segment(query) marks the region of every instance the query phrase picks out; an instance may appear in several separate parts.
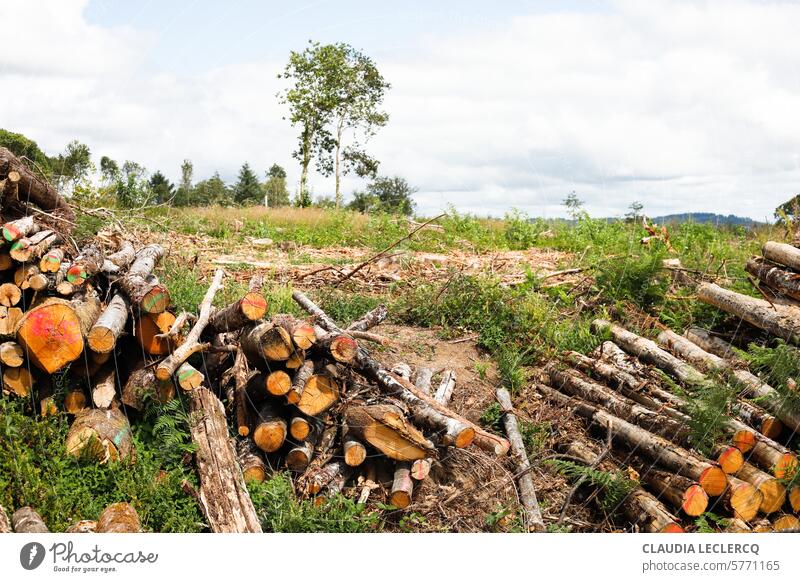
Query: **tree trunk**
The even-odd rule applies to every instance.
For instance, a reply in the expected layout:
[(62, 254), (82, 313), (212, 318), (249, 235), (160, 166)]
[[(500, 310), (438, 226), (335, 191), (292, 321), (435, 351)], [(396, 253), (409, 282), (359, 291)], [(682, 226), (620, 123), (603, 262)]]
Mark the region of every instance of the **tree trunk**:
[(116, 380), (117, 370), (111, 361), (102, 366), (93, 379), (92, 394), (92, 400), (95, 406), (100, 409), (107, 409), (111, 406), (116, 396)]
[(297, 320), (293, 317), (289, 315), (276, 315), (271, 320), (273, 324), (282, 327), (290, 336), (295, 347), (299, 350), (306, 350), (312, 347), (316, 343), (317, 339), (316, 333), (313, 325), (309, 323)]
[(159, 245), (153, 244), (144, 247), (136, 254), (136, 258), (125, 275), (119, 278), (116, 283), (121, 290), (127, 295), (131, 303), (145, 313), (159, 313), (165, 310), (170, 302), (170, 296), (168, 290), (153, 279), (149, 278), (157, 263), (164, 257), (164, 249)]
[(769, 514), (778, 511), (783, 505), (786, 499), (786, 488), (780, 480), (760, 470), (753, 465), (746, 462), (736, 474), (738, 478), (751, 484), (762, 494), (763, 498), (759, 508), (762, 513)]
[(746, 263), (745, 270), (758, 280), (765, 284), (773, 290), (779, 295), (789, 297), (795, 300), (800, 300), (800, 282), (797, 273), (780, 267), (761, 258), (751, 258)]
[(239, 439), (236, 445), (237, 458), (245, 481), (264, 482), (267, 475), (267, 468), (261, 452), (252, 440), (248, 438)]
[(628, 331), (620, 326), (605, 320), (597, 319), (592, 322), (592, 328), (597, 332), (606, 332), (610, 333), (614, 341), (628, 353), (636, 356), (642, 361), (656, 366), (672, 375), (685, 384), (694, 385), (705, 383), (706, 378), (695, 369), (659, 347), (653, 341)]
[(238, 330), (245, 326), (261, 319), (266, 313), (268, 307), (267, 302), (263, 295), (259, 292), (250, 291), (240, 299), (224, 308), (218, 310), (209, 319), (208, 327), (212, 333), (216, 334)]
[(763, 496), (755, 486), (730, 475), (729, 480), (729, 486), (722, 496), (723, 505), (733, 512), (734, 517), (742, 520), (746, 522), (752, 521), (756, 516), (763, 501)]
[(174, 398), (175, 390), (172, 381), (161, 381), (156, 378), (154, 368), (144, 361), (140, 361), (133, 369), (129, 375), (122, 390), (122, 403), (140, 411), (144, 410), (147, 399), (151, 398), (161, 403), (166, 403)]
[(727, 474), (736, 474), (741, 468), (744, 463), (744, 456), (740, 449), (734, 446), (720, 446), (715, 449), (714, 454), (720, 467)]
[(27, 506), (19, 509), (13, 514), (11, 520), (15, 533), (26, 533), (30, 534), (37, 533), (50, 533), (42, 518), (33, 508)]
[(116, 409), (101, 410), (97, 409), (90, 409), (77, 415), (67, 434), (66, 441), (66, 449), (67, 453), (77, 457), (88, 455), (102, 464), (110, 460), (126, 459), (134, 452), (131, 430), (126, 416)]
[(8, 242), (12, 243), (19, 240), (34, 234), (40, 230), (39, 224), (34, 220), (32, 216), (25, 216), (25, 217), (5, 223), (2, 228), (3, 237)]
[(12, 258), (21, 263), (29, 262), (33, 260), (37, 262), (43, 254), (45, 254), (52, 245), (60, 241), (60, 236), (55, 233), (51, 230), (42, 230), (28, 238), (22, 238), (12, 244), (9, 253)]
[(503, 421), (511, 446), (511, 450), (516, 462), (516, 471), (520, 498), (524, 513), (525, 524), (528, 531), (541, 532), (545, 529), (536, 495), (532, 477), (530, 463), (513, 409), (512, 398), (505, 388), (499, 387), (496, 391), (496, 397), (503, 412)]
[(341, 192), (340, 188), (341, 174), (340, 166), (341, 162), (341, 143), (343, 131), (343, 120), (340, 118), (337, 128), (337, 137), (335, 145), (335, 206), (338, 210), (341, 206)]
[(83, 351), (84, 344), (82, 328), (84, 324), (81, 319), (92, 316), (85, 310), (86, 304), (79, 302), (71, 302), (54, 298), (50, 298), (25, 313), (18, 325), (17, 340), (35, 365), (46, 372), (52, 374), (78, 358)]
[(762, 254), (764, 258), (775, 263), (783, 265), (796, 271), (800, 271), (800, 249), (789, 244), (771, 241), (767, 241), (762, 248)]
[(44, 273), (54, 273), (58, 272), (64, 259), (64, 251), (62, 248), (50, 249), (40, 260), (39, 265), (40, 271)]
[[(359, 371), (367, 378), (376, 382), (383, 391), (402, 398), (406, 392), (436, 411), (473, 429), (474, 433), (474, 442), (481, 448), (499, 456), (505, 455), (510, 447), (509, 442), (505, 439), (482, 429), (482, 428), (458, 415), (429, 396), (416, 389), (410, 382), (398, 380), (384, 369), (382, 365), (372, 358), (364, 348), (359, 347), (357, 354), (357, 363)], [(292, 295), (293, 299), (306, 311), (317, 318), (318, 323), (330, 333), (342, 333), (342, 331), (328, 315), (300, 291), (295, 290)]]
[[(56, 215), (65, 220), (64, 225), (74, 224), (75, 217), (74, 213), (65, 199), (59, 195), (55, 188), (30, 171), (24, 163), (6, 148), (0, 146), (0, 179), (4, 179), (11, 171), (19, 173), (20, 179), (17, 183), (19, 201), (32, 203), (45, 211), (54, 211)], [(64, 231), (72, 231), (68, 226)]]
[[(273, 396), (282, 396), (286, 395), (289, 402), (293, 403), (288, 395), (292, 388), (292, 379), (286, 371), (281, 370), (277, 370), (268, 374), (266, 378), (266, 391)], [(299, 397), (298, 395), (294, 401), (299, 401)]]
[(712, 283), (701, 283), (697, 289), (697, 295), (700, 301), (716, 307), (753, 325), (773, 335), (795, 344), (800, 343), (800, 308), (790, 305), (786, 305), (776, 302), (772, 303), (763, 299), (759, 299), (724, 289)]
[(163, 381), (167, 380), (174, 374), (178, 367), (182, 364), (194, 353), (203, 349), (203, 345), (198, 342), (205, 328), (211, 315), (213, 299), (217, 292), (222, 286), (222, 281), (224, 274), (223, 269), (218, 269), (199, 307), (199, 314), (197, 320), (181, 345), (159, 364), (156, 370), (156, 377)]
[(124, 331), (130, 308), (130, 304), (126, 295), (119, 291), (114, 293), (106, 307), (89, 332), (87, 340), (91, 350), (100, 353), (108, 353), (113, 350), (119, 337)]
[(250, 433), (250, 418), (249, 409), (247, 403), (248, 399), (247, 388), (250, 377), (246, 358), (242, 350), (238, 349), (236, 352), (231, 370), (234, 382), (234, 403), (237, 431), (240, 436), (247, 437)]
[(359, 440), (369, 443), (388, 457), (397, 461), (410, 461), (436, 455), (436, 450), (433, 444), (420, 432), (407, 421), (398, 407), (391, 405), (370, 405), (368, 406), (351, 406), (346, 409), (344, 414), (348, 429)]
[(413, 493), (414, 485), (410, 473), (410, 463), (406, 462), (396, 462), (393, 481), (390, 493), (390, 504), (399, 509), (405, 509), (410, 505)]
[(205, 379), (205, 376), (193, 366), (187, 362), (184, 362), (178, 369), (175, 374), (177, 382), (181, 389), (185, 391), (191, 391), (201, 386)]
[(672, 506), (681, 509), (685, 515), (696, 517), (705, 513), (709, 504), (708, 496), (701, 486), (684, 476), (653, 468), (649, 468), (640, 471), (640, 480), (657, 498), (666, 500)]
[[(295, 372), (289, 384), (288, 390), (283, 393), (287, 395), (287, 401), (291, 404), (295, 404), (299, 403), (306, 386), (314, 371), (314, 362), (310, 360), (306, 360)], [(283, 376), (288, 376), (284, 371)]]
[(253, 432), (253, 439), (260, 449), (266, 452), (276, 452), (283, 444), (287, 435), (287, 424), (283, 417), (279, 414), (279, 410), (275, 404), (271, 402), (266, 402), (261, 408), (259, 412), (255, 428)]
[(617, 394), (605, 386), (592, 381), (578, 372), (570, 369), (558, 369), (558, 365), (552, 364), (546, 368), (551, 384), (557, 387), (563, 392), (594, 403), (603, 407), (613, 414), (625, 420), (656, 434), (685, 446), (689, 444), (689, 427), (684, 423), (675, 420), (653, 410), (633, 402)]
[(736, 419), (729, 419), (730, 430), (741, 432), (748, 431), (754, 436), (749, 449), (734, 441), (734, 445), (744, 452), (750, 452), (749, 460), (766, 470), (771, 471), (774, 476), (780, 479), (793, 475), (798, 465), (797, 456), (786, 447), (754, 431)]
[(346, 464), (351, 467), (359, 466), (366, 460), (367, 454), (366, 447), (347, 430), (346, 425), (344, 425), (342, 438), (343, 448), (343, 456)]
[(299, 400), (295, 405), (299, 410), (308, 416), (316, 416), (326, 411), (338, 401), (340, 396), (340, 389), (337, 381), (333, 378), (325, 374), (315, 374), (310, 376), (306, 382)]
[(133, 263), (136, 258), (136, 252), (132, 243), (127, 240), (123, 240), (120, 244), (117, 251), (106, 256), (103, 264), (102, 271), (108, 275), (115, 275), (129, 267)]
[(98, 518), (96, 529), (96, 533), (137, 533), (141, 532), (141, 524), (138, 514), (133, 506), (128, 503), (123, 502), (121, 503), (115, 503), (105, 508)]
[(76, 286), (79, 286), (91, 279), (102, 270), (103, 264), (105, 259), (102, 250), (95, 245), (89, 245), (81, 251), (81, 253), (73, 262), (67, 272), (67, 281)]
[(368, 312), (363, 316), (349, 325), (346, 331), (357, 331), (366, 332), (383, 322), (388, 316), (388, 308), (384, 305), (379, 305)]
[(200, 484), (199, 496), (201, 506), (213, 533), (261, 533), (261, 527), (246, 486), (233, 446), (230, 441), (223, 405), (214, 394), (204, 387), (189, 392), (190, 408), (194, 416), (191, 428), (192, 438), (197, 447), (195, 455)]
[(628, 446), (671, 471), (678, 473), (698, 482), (710, 496), (720, 496), (727, 486), (727, 475), (718, 467), (698, 458), (687, 450), (584, 401), (566, 396), (552, 388), (536, 384), (537, 390), (550, 400), (595, 423), (606, 430), (611, 430), (614, 436), (625, 442)]
[[(678, 523), (678, 518), (665, 507), (660, 500), (640, 487), (636, 487), (621, 501), (621, 508), (628, 519), (643, 531), (649, 533), (676, 532), (684, 532)], [(578, 459), (589, 466), (595, 465), (599, 453), (589, 446), (586, 440), (574, 440), (566, 447), (565, 451), (568, 456)], [(619, 467), (613, 466), (614, 470), (620, 471)]]
[(243, 330), (240, 343), (248, 358), (255, 365), (269, 365), (270, 362), (285, 361), (295, 352), (291, 337), (286, 330), (279, 326), (275, 326), (272, 322), (268, 321)]
[(21, 346), (18, 343), (11, 341), (0, 343), (0, 361), (4, 366), (16, 368), (21, 366), (24, 362), (24, 352)]
[(304, 471), (309, 465), (313, 457), (317, 438), (319, 435), (318, 431), (311, 430), (304, 441), (297, 443), (287, 452), (285, 460), (287, 468), (292, 471), (299, 472)]

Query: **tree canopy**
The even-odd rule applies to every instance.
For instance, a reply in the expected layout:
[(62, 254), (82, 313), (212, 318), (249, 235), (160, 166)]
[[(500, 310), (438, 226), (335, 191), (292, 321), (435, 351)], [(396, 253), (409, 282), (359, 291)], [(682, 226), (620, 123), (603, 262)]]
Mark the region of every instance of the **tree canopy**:
[(268, 207), (277, 207), (289, 205), (290, 201), (289, 193), (286, 182), (287, 173), (279, 164), (273, 164), (266, 174), (267, 180), (263, 185), (263, 189), (267, 199), (267, 203)]
[(379, 211), (396, 214), (412, 215), (416, 205), (412, 197), (418, 190), (408, 184), (407, 180), (398, 176), (392, 177), (378, 177), (368, 185), (365, 192), (356, 192), (352, 201), (348, 204), (348, 208), (363, 212), (374, 212)]
[(249, 163), (245, 162), (242, 166), (239, 172), (237, 181), (233, 188), (234, 201), (239, 204), (253, 204), (262, 201), (263, 193), (258, 178), (251, 168)]

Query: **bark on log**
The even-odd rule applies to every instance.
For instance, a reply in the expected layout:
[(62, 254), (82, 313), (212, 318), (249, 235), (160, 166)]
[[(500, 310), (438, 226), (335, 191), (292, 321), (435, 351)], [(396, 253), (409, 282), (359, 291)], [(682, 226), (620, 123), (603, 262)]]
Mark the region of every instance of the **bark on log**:
[(704, 350), (715, 355), (731, 362), (734, 366), (738, 367), (746, 365), (745, 361), (738, 357), (735, 348), (729, 343), (720, 337), (703, 328), (695, 327), (689, 327), (684, 334), (687, 339)]
[(762, 258), (751, 258), (746, 263), (745, 270), (754, 277), (769, 287), (779, 295), (789, 297), (795, 300), (800, 300), (800, 281), (797, 273), (786, 269), (767, 261)]
[[(432, 369), (424, 367), (418, 367), (415, 372), (412, 381), (419, 390), (427, 395), (433, 395), (431, 386), (433, 373)], [(449, 371), (444, 373), (449, 374)]]
[(247, 388), (250, 377), (246, 358), (242, 350), (238, 349), (236, 352), (231, 370), (234, 382), (234, 403), (237, 431), (240, 436), (247, 437), (250, 433), (250, 417), (248, 405), (248, 399)]
[(42, 230), (32, 235), (19, 239), (12, 244), (9, 251), (9, 256), (20, 263), (24, 263), (32, 260), (37, 262), (43, 254), (45, 254), (50, 247), (60, 241), (60, 237), (51, 230)]
[(525, 524), (528, 531), (541, 532), (545, 529), (533, 482), (530, 463), (513, 409), (512, 401), (509, 393), (505, 388), (499, 387), (496, 391), (496, 397), (503, 412), (503, 421), (511, 446), (511, 451), (516, 461), (516, 471), (520, 497), (524, 513)]
[(698, 482), (710, 496), (720, 496), (727, 486), (727, 477), (721, 468), (698, 458), (687, 450), (584, 401), (568, 397), (552, 388), (537, 384), (535, 388), (549, 400), (570, 409), (575, 413), (595, 423), (606, 430), (612, 430), (614, 437), (622, 440), (631, 448), (635, 448), (637, 452), (660, 464), (667, 469), (685, 476)]
[(118, 339), (123, 332), (127, 321), (130, 308), (130, 304), (126, 295), (119, 291), (114, 293), (106, 307), (89, 332), (87, 339), (90, 349), (99, 353), (110, 353), (116, 345)]
[(677, 421), (652, 409), (645, 407), (619, 395), (603, 385), (592, 381), (575, 370), (565, 369), (559, 369), (556, 364), (551, 364), (545, 369), (550, 379), (550, 384), (555, 386), (565, 393), (599, 405), (615, 415), (642, 428), (685, 446), (689, 444), (690, 429), (685, 423)]
[(701, 283), (697, 289), (698, 300), (716, 307), (765, 331), (775, 336), (796, 344), (800, 342), (800, 308), (790, 305), (786, 305), (776, 302), (772, 303), (766, 300), (752, 297), (724, 289), (712, 283)]
[(156, 265), (164, 257), (164, 249), (159, 245), (153, 244), (144, 247), (136, 254), (136, 258), (125, 275), (119, 278), (116, 283), (121, 290), (127, 295), (132, 305), (136, 306), (145, 313), (159, 313), (166, 310), (170, 302), (170, 296), (168, 290), (157, 282), (157, 280), (149, 279)]
[[(763, 469), (771, 471), (776, 478), (783, 479), (793, 474), (798, 466), (798, 458), (792, 451), (780, 444), (751, 429), (736, 419), (729, 419), (730, 430), (741, 432), (746, 431), (752, 433), (754, 437), (750, 449), (741, 451), (750, 453), (748, 459)], [(734, 442), (734, 445), (742, 449), (740, 443)]]
[[(314, 370), (314, 361), (307, 360), (296, 370), (287, 390), (282, 393), (287, 395), (287, 401), (291, 404), (297, 404), (300, 400), (304, 391), (306, 384), (313, 374)], [(276, 387), (275, 390), (282, 390), (285, 385), (285, 380), (282, 376), (275, 379), (280, 381), (280, 387)], [(289, 376), (284, 372), (282, 372), (283, 376)], [(268, 387), (268, 391), (272, 392)]]
[(617, 344), (630, 354), (634, 355), (642, 361), (656, 366), (672, 375), (685, 384), (692, 385), (703, 384), (706, 379), (703, 375), (698, 373), (694, 368), (662, 349), (654, 342), (631, 332), (618, 325), (605, 320), (597, 319), (592, 322), (592, 328), (597, 332), (608, 332)]
[(410, 463), (406, 462), (398, 462), (395, 469), (393, 481), (390, 493), (390, 504), (399, 509), (405, 509), (410, 505), (413, 493), (414, 485), (410, 473)]
[(248, 358), (254, 365), (265, 364), (269, 365), (270, 362), (285, 361), (293, 354), (294, 350), (291, 338), (287, 332), (279, 326), (275, 326), (272, 322), (268, 321), (243, 329), (240, 343)]
[(456, 383), (456, 374), (454, 370), (446, 370), (443, 375), (442, 379), (434, 397), (435, 399), (443, 405), (447, 406), (452, 398), (452, 396)]
[(762, 500), (759, 509), (762, 513), (769, 514), (778, 511), (783, 505), (786, 499), (786, 488), (780, 480), (760, 470), (752, 464), (745, 462), (736, 475), (740, 479), (749, 483), (755, 487), (762, 495)]
[(251, 481), (258, 482), (265, 482), (267, 474), (267, 468), (261, 452), (252, 440), (248, 438), (239, 439), (236, 445), (237, 457), (245, 482)]
[(222, 286), (222, 280), (225, 272), (221, 269), (217, 269), (209, 287), (199, 307), (199, 314), (197, 320), (181, 345), (159, 364), (156, 370), (156, 377), (162, 381), (167, 380), (173, 375), (179, 366), (185, 362), (188, 357), (202, 348), (199, 339), (207, 324), (213, 308), (212, 303), (217, 292)]
[[(675, 532), (683, 532), (677, 517), (668, 510), (659, 499), (641, 487), (636, 487), (627, 495), (621, 503), (621, 508), (628, 519), (641, 530), (648, 533), (660, 533), (668, 531)], [(587, 442), (581, 439), (573, 441), (567, 446), (565, 453), (571, 457), (578, 459), (589, 466), (595, 465), (599, 453), (588, 446)], [(620, 470), (619, 467), (614, 466), (614, 470)]]
[(138, 514), (133, 506), (128, 503), (122, 502), (112, 504), (105, 508), (98, 518), (96, 529), (96, 533), (137, 533), (141, 532), (141, 523)]
[(695, 517), (703, 514), (707, 510), (709, 503), (708, 495), (699, 484), (684, 476), (653, 468), (640, 471), (640, 482), (644, 484), (648, 490), (655, 494), (657, 498), (666, 500), (672, 506), (679, 509), (688, 516)]
[[(511, 446), (507, 440), (491, 433), (472, 423), (418, 390), (410, 382), (398, 380), (384, 369), (382, 365), (372, 358), (363, 347), (358, 347), (357, 364), (360, 372), (367, 378), (376, 382), (383, 391), (393, 395), (402, 396), (407, 392), (440, 413), (464, 424), (474, 429), (474, 442), (483, 449), (489, 451), (498, 456), (505, 455)], [(342, 331), (328, 315), (301, 292), (296, 290), (292, 295), (293, 299), (307, 312), (317, 318), (321, 326), (331, 333), (342, 333)]]
[(133, 444), (130, 426), (126, 416), (116, 409), (101, 410), (97, 409), (90, 409), (77, 415), (67, 434), (66, 441), (66, 449), (67, 453), (77, 457), (87, 455), (102, 464), (112, 460), (120, 460), (125, 459), (134, 454)]
[(289, 334), (296, 349), (301, 350), (306, 350), (313, 346), (316, 342), (317, 338), (314, 326), (306, 322), (296, 320), (293, 316), (287, 315), (276, 315), (271, 320), (273, 324), (281, 327)]
[(0, 179), (4, 179), (10, 172), (18, 172), (20, 179), (17, 183), (19, 201), (32, 203), (45, 211), (56, 211), (57, 216), (65, 220), (65, 231), (71, 231), (70, 225), (74, 223), (75, 217), (74, 213), (65, 199), (59, 195), (55, 188), (30, 171), (21, 160), (6, 148), (0, 146)]
[(193, 390), (201, 386), (205, 379), (205, 376), (193, 366), (187, 362), (185, 362), (177, 369), (175, 376), (178, 384), (182, 390), (187, 391)]
[(59, 248), (49, 250), (40, 260), (39, 265), (40, 271), (44, 273), (57, 273), (61, 267), (65, 257), (64, 249)]
[(117, 251), (106, 256), (102, 268), (103, 272), (109, 275), (116, 275), (128, 268), (133, 263), (136, 258), (136, 252), (132, 243), (127, 240), (123, 240), (120, 244)]
[(11, 522), (5, 509), (1, 504), (0, 507), (0, 534), (8, 533), (12, 533)]
[(122, 389), (122, 403), (137, 410), (144, 410), (148, 399), (153, 399), (163, 404), (173, 399), (175, 394), (175, 388), (171, 381), (161, 381), (156, 378), (154, 368), (141, 361), (132, 370)]
[(50, 531), (39, 514), (32, 507), (26, 506), (16, 510), (12, 516), (11, 521), (15, 533), (50, 533)]
[(261, 319), (266, 313), (268, 308), (267, 302), (263, 295), (259, 292), (250, 291), (237, 301), (215, 312), (210, 318), (208, 326), (212, 333), (216, 334), (238, 330)]
[(348, 429), (357, 438), (372, 445), (388, 457), (397, 461), (410, 461), (436, 455), (436, 450), (433, 444), (420, 432), (407, 421), (398, 407), (391, 405), (369, 405), (367, 406), (351, 406), (346, 409), (344, 414)]
[(767, 241), (762, 247), (762, 255), (767, 259), (775, 263), (783, 265), (796, 271), (800, 271), (800, 249), (789, 244), (771, 241)]
[(200, 484), (199, 494), (201, 506), (212, 531), (216, 533), (261, 533), (262, 530), (229, 437), (223, 405), (215, 395), (203, 386), (189, 393), (190, 409), (194, 415), (191, 430), (192, 438), (197, 447), (195, 455)]
[(34, 234), (40, 230), (39, 224), (35, 221), (33, 217), (29, 215), (19, 219), (5, 223), (2, 228), (3, 238), (8, 242), (14, 242)]
[(101, 249), (95, 245), (88, 245), (75, 260), (67, 271), (67, 281), (74, 285), (79, 286), (99, 273), (103, 267), (104, 255)]
[(723, 505), (733, 512), (734, 518), (740, 519), (746, 522), (752, 521), (756, 516), (763, 502), (763, 495), (755, 486), (730, 475), (728, 488), (722, 496)]
[(649, 380), (641, 379), (619, 366), (613, 357), (606, 357), (608, 348), (612, 346), (619, 351), (617, 346), (611, 342), (604, 342), (602, 354), (599, 359), (591, 358), (577, 352), (570, 351), (565, 354), (567, 361), (589, 375), (599, 378), (631, 400), (654, 410), (663, 410), (664, 414), (682, 422), (688, 422), (689, 416), (673, 408), (680, 408), (683, 402), (679, 397), (654, 385)]
[(347, 331), (357, 331), (366, 332), (383, 322), (388, 316), (388, 308), (384, 305), (380, 305), (367, 313), (359, 319), (355, 321), (348, 326)]

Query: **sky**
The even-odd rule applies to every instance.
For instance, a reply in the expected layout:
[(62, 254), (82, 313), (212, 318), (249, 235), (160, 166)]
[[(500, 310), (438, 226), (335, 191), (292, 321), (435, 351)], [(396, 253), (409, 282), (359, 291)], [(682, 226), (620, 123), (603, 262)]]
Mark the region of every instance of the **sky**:
[[(53, 155), (75, 138), (89, 145), (94, 155), (134, 160), (177, 181), (182, 159), (192, 159), (197, 180), (217, 172), (231, 182), (245, 160), (261, 174), (274, 162), (285, 166), (293, 191), (299, 179), (299, 166), (291, 155), (297, 135), (276, 95), (285, 85), (278, 78), (291, 50), (302, 50), (308, 40), (348, 43), (370, 55), (392, 86), (383, 105), (391, 120), (367, 145), (381, 163), (380, 174), (404, 176), (416, 189), (418, 213), (428, 216), (453, 204), (460, 211), (499, 217), (514, 207), (533, 216), (565, 216), (562, 200), (574, 190), (592, 216), (622, 216), (633, 201), (640, 201), (650, 216), (676, 212), (713, 212), (768, 219), (775, 207), (800, 190), (800, 44), (796, 39), (800, 2), (684, 1), (555, 2), (417, 1), (398, 3), (337, 0), (304, 2), (176, 0), (2, 0), (0, 21), (14, 23), (0, 33), (0, 127), (24, 133)], [(314, 196), (333, 194), (333, 179), (314, 174), (311, 181)], [(365, 185), (362, 179), (347, 177), (342, 185), (346, 196)]]

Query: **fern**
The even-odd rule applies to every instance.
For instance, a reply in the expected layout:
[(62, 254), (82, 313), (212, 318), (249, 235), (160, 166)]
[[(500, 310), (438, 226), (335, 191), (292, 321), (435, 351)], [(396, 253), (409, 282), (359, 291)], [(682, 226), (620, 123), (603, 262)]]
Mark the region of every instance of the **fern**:
[(184, 455), (194, 453), (197, 446), (192, 442), (190, 433), (191, 417), (185, 410), (183, 401), (178, 397), (166, 403), (162, 404), (155, 400), (150, 400), (145, 409), (144, 417), (146, 422), (151, 423), (151, 432), (156, 441), (160, 443), (168, 453), (170, 460), (180, 460)]
[(735, 407), (737, 391), (725, 378), (715, 378), (691, 393), (683, 393), (688, 402), (689, 428), (689, 442), (697, 451), (706, 456), (711, 455), (714, 447), (724, 439), (730, 416), (735, 414)]
[(612, 472), (600, 470), (567, 460), (554, 459), (546, 462), (554, 467), (560, 473), (573, 481), (582, 478), (590, 484), (600, 489), (603, 493), (600, 504), (607, 510), (612, 511), (618, 508), (627, 495), (638, 485), (621, 471)]
[(800, 379), (800, 351), (781, 340), (777, 340), (774, 348), (750, 344), (747, 351), (742, 354), (753, 370), (760, 374), (770, 384), (776, 389), (780, 407), (786, 410), (793, 410), (800, 407), (800, 394), (790, 389), (789, 384)]
[(732, 520), (730, 519), (724, 518), (711, 512), (705, 512), (696, 518), (694, 523), (697, 529), (697, 533), (714, 533), (729, 526)]

